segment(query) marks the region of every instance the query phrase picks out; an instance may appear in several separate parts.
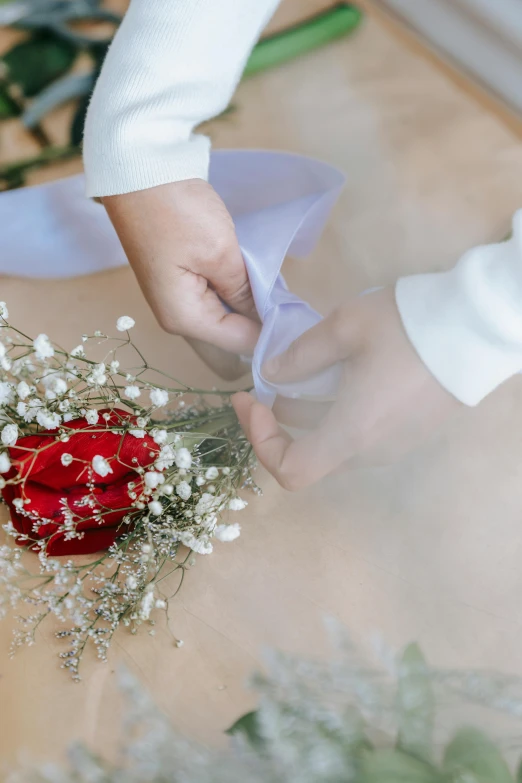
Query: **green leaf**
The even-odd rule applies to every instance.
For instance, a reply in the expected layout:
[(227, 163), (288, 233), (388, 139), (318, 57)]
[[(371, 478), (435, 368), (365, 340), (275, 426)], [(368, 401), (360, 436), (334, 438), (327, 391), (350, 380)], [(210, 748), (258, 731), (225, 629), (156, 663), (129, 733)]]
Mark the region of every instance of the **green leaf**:
[(243, 76), (247, 77), (264, 70), (284, 63), (345, 35), (351, 32), (357, 28), (362, 19), (362, 14), (359, 9), (346, 2), (340, 2), (334, 6), (296, 25), (269, 36), (265, 36), (255, 47), (246, 65)]
[(430, 760), (432, 754), (435, 708), (435, 701), (430, 677), (424, 657), (417, 644), (411, 644), (405, 650), (399, 665), (398, 682), (398, 720), (399, 726), (398, 747), (410, 754), (426, 761)]
[(18, 116), (20, 112), (18, 105), (9, 95), (6, 87), (0, 84), (0, 120), (7, 119)]
[(72, 65), (77, 53), (77, 48), (68, 41), (63, 40), (55, 36), (50, 32), (39, 32), (27, 40), (16, 45), (4, 55), (3, 60), (8, 70), (9, 80), (19, 86), (26, 97), (33, 97), (53, 81), (67, 72)]
[(399, 750), (387, 749), (381, 749), (367, 755), (363, 761), (361, 783), (444, 783), (444, 779), (440, 772), (429, 763), (413, 757)]
[(260, 748), (264, 746), (264, 739), (260, 733), (258, 722), (258, 715), (257, 711), (253, 711), (244, 715), (229, 728), (226, 732), (229, 735), (233, 736), (238, 734), (242, 734), (247, 739), (251, 746), (256, 748)]
[(448, 772), (454, 780), (458, 781), (460, 777), (468, 783), (513, 783), (513, 779), (506, 763), (497, 747), (486, 735), (474, 728), (464, 728), (459, 731), (446, 749), (444, 756), (444, 770)]

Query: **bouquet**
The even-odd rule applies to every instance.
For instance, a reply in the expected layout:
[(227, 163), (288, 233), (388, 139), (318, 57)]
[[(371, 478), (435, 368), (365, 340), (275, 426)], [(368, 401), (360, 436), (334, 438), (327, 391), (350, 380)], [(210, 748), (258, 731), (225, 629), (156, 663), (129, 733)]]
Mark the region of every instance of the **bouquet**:
[[(522, 715), (522, 682), (520, 678), (485, 672), (436, 670), (428, 666), (418, 646), (410, 645), (400, 657), (376, 666), (366, 663), (346, 638), (336, 657), (328, 662), (319, 662), (277, 653), (270, 655), (267, 673), (255, 677), (254, 684), (260, 696), (260, 709), (241, 718), (229, 731), (233, 738), (229, 751), (210, 750), (180, 736), (129, 672), (121, 671), (120, 680), (128, 701), (122, 758), (115, 765), (79, 743), (70, 749), (67, 769), (49, 766), (20, 770), (7, 783), (181, 783), (340, 783), (513, 783), (522, 779), (522, 765), (513, 776), (506, 746), (510, 747), (516, 763), (520, 753), (520, 719)], [(472, 713), (471, 722), (453, 730), (447, 726), (464, 707)], [(493, 740), (480, 724), (482, 714), (493, 719), (501, 739)], [(507, 737), (509, 716), (516, 725), (515, 742)], [(502, 718), (503, 728), (499, 733), (498, 718)]]
[[(125, 315), (117, 320), (118, 339), (100, 333), (82, 336), (82, 342), (70, 352), (52, 343), (44, 333), (33, 339), (9, 324), (7, 306), (0, 302), (0, 491), (11, 516), (4, 528), (14, 545), (0, 545), (0, 615), (21, 605), (28, 609), (20, 615), (12, 650), (35, 641), (35, 631), (49, 615), (64, 625), (56, 635), (69, 643), (61, 654), (62, 666), (78, 679), (81, 656), (90, 641), (104, 661), (113, 635), (121, 624), (134, 633), (142, 623), (154, 624), (154, 611), (167, 611), (170, 597), (164, 589), (166, 575), (179, 572), (178, 590), (188, 567), (194, 564), (194, 554), (211, 554), (214, 540), (229, 542), (240, 536), (240, 525), (228, 517), (247, 506), (237, 491), (246, 487), (258, 492), (251, 475), (255, 459), (229, 402), (230, 392), (207, 392), (186, 386), (150, 367), (129, 336), (135, 320)], [(119, 360), (130, 352), (134, 364), (124, 369)], [(89, 358), (91, 348), (102, 352), (101, 357)]]

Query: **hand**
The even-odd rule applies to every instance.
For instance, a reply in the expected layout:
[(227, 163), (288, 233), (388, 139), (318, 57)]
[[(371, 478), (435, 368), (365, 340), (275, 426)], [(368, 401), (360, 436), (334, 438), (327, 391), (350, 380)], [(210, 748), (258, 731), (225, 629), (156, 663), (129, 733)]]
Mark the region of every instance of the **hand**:
[[(214, 189), (203, 180), (194, 179), (160, 186), (137, 192), (103, 198), (103, 203), (116, 230), (143, 292), (161, 326), (168, 332), (185, 336), (208, 363), (223, 374), (232, 377), (243, 373), (237, 354), (252, 354), (260, 328), (244, 262), (236, 237), (232, 219), (223, 202)], [(236, 312), (229, 313), (224, 306), (223, 300)], [(223, 350), (217, 354), (208, 344)]]
[(297, 382), (339, 362), (343, 363), (343, 379), (336, 401), (325, 411), (323, 405), (316, 405), (319, 420), (315, 430), (294, 441), (278, 424), (276, 416), (297, 425), (296, 412), (304, 409), (309, 416), (310, 405), (293, 406), (291, 400), (278, 398), (273, 413), (245, 392), (233, 396), (233, 404), (242, 425), (260, 461), (285, 489), (295, 490), (313, 483), (346, 463), (348, 467), (393, 461), (418, 444), (437, 428), (445, 418), (463, 406), (441, 387), (420, 360), (404, 332), (392, 289), (385, 289), (359, 298), (340, 308), (292, 344), (286, 353), (268, 363), (263, 372), (267, 380), (278, 383)]

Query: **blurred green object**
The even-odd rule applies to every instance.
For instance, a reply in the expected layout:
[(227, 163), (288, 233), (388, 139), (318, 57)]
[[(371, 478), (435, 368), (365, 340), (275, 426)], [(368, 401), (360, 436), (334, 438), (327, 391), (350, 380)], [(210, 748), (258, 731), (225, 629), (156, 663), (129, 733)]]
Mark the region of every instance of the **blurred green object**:
[[(42, 154), (26, 160), (0, 167), (0, 191), (22, 186), (27, 171), (79, 153), (90, 96), (108, 47), (109, 38), (80, 33), (73, 26), (79, 20), (90, 22), (96, 28), (100, 23), (118, 25), (120, 17), (104, 9), (101, 0), (0, 0), (0, 26), (8, 24), (27, 31), (29, 38), (17, 44), (0, 59), (5, 67), (5, 75), (0, 72), (0, 121), (18, 117), (42, 148)], [(328, 9), (291, 27), (264, 38), (256, 45), (247, 63), (243, 78), (282, 64), (354, 31), (362, 19), (361, 10), (346, 2), (340, 2)], [(41, 124), (46, 115), (61, 105), (74, 99), (78, 103), (69, 131), (70, 147), (54, 149)], [(88, 70), (77, 73), (70, 70), (80, 53), (89, 57), (93, 66)]]
[(355, 30), (363, 18), (361, 11), (353, 5), (343, 2), (301, 23), (270, 36), (263, 38), (254, 49), (246, 65), (243, 76), (246, 77), (267, 69), (284, 63), (345, 35)]
[(5, 119), (9, 119), (18, 116), (20, 113), (20, 108), (14, 99), (10, 96), (6, 86), (0, 83), (0, 120)]
[(77, 55), (77, 50), (73, 43), (57, 37), (54, 33), (46, 31), (39, 31), (26, 40), (16, 45), (3, 56), (2, 60), (7, 69), (7, 73), (10, 83), (17, 85), (22, 91), (25, 97), (33, 97), (58, 78), (64, 75), (71, 67)]

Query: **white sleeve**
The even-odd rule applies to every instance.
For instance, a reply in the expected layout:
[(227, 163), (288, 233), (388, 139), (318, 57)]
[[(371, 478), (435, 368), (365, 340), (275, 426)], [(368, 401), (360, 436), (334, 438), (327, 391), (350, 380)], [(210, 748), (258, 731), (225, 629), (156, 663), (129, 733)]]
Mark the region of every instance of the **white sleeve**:
[(203, 121), (214, 117), (226, 108), (252, 48), (278, 4), (278, 0), (131, 0), (130, 6), (110, 48), (94, 91), (87, 117), (84, 138), (84, 158), (88, 197), (119, 194), (190, 178), (207, 178), (210, 142), (205, 136), (193, 134), (194, 128)]
[(500, 384), (522, 369), (522, 210), (514, 215), (512, 238), (505, 242), (476, 248), (466, 253), (452, 270), (440, 273), (416, 275), (399, 279), (396, 288), (396, 301), (407, 335), (422, 360), (441, 385), (463, 403), (472, 406), (477, 404)]

